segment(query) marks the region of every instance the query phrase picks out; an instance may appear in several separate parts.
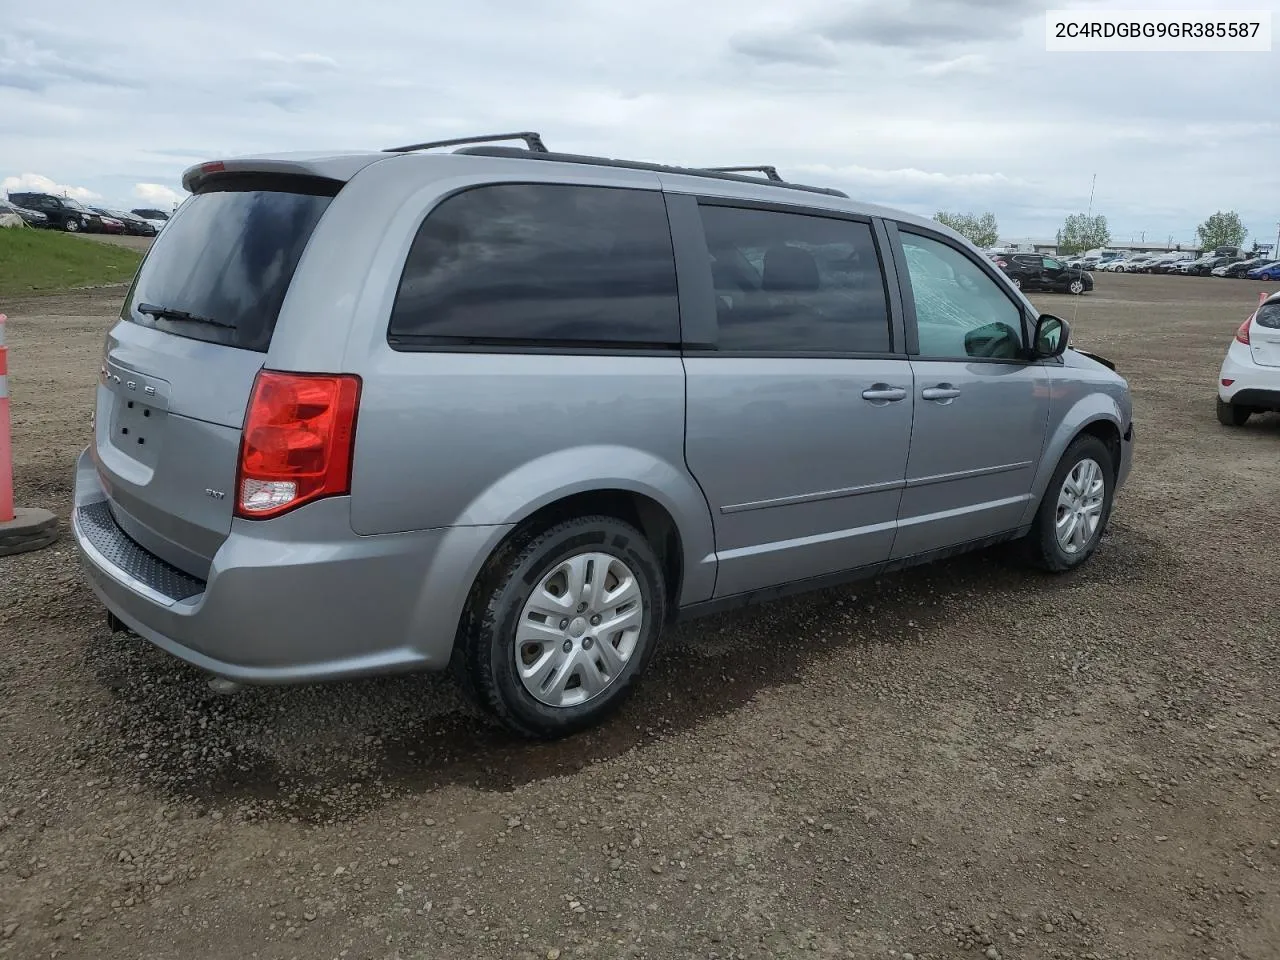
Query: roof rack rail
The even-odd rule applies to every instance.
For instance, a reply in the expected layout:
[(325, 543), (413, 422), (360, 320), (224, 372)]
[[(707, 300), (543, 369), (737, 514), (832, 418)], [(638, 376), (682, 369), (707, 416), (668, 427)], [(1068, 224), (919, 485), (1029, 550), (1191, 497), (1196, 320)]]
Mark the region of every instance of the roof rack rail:
[(385, 149), (383, 152), (402, 153), (434, 148), (515, 140), (523, 140), (530, 152), (545, 153), (549, 152), (543, 142), (539, 133), (530, 131), (513, 133), (474, 136), (418, 143)]
[[(760, 185), (761, 178), (723, 169), (689, 168), (638, 161), (627, 161), (587, 155), (531, 151), (515, 147), (495, 145), (461, 146), (455, 153), (481, 156), (569, 163), (648, 171), (671, 174), (711, 178)], [(770, 178), (769, 186), (848, 199), (848, 195), (839, 189), (798, 184)], [(756, 171), (762, 168), (749, 168)]]
[(760, 165), (758, 166), (739, 166), (709, 167), (704, 169), (714, 172), (725, 173), (738, 173), (757, 172), (761, 173), (770, 180), (781, 183), (786, 183), (773, 165)]

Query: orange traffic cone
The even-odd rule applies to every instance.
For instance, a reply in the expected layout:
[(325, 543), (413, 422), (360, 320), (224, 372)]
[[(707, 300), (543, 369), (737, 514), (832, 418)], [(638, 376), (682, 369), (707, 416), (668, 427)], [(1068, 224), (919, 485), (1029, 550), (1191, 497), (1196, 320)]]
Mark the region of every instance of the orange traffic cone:
[(4, 336), (6, 316), (0, 313), (0, 556), (35, 550), (52, 544), (57, 539), (57, 524), (55, 515), (45, 510), (13, 508), (11, 427), (7, 378), (7, 350)]

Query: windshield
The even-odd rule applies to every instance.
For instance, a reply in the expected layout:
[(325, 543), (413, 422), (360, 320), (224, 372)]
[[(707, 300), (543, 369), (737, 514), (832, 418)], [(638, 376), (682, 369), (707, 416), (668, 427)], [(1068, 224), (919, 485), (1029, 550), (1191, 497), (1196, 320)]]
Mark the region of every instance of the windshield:
[(61, 199), (64, 206), (84, 212), (92, 212), (78, 201), (71, 198), (65, 197)]
[[(280, 309), (298, 263), (316, 225), (331, 201), (331, 196), (273, 190), (214, 190), (195, 195), (172, 217), (151, 248), (139, 272), (122, 313), (123, 319), (181, 336), (262, 352), (268, 349)], [(173, 317), (178, 311), (215, 322), (199, 324)], [(161, 309), (159, 314), (139, 310), (143, 304)]]

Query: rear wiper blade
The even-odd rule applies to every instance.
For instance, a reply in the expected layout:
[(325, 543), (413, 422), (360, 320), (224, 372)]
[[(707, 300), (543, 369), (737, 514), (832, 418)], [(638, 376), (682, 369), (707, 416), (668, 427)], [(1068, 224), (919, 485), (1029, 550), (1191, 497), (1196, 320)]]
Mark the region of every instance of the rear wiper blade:
[(139, 313), (152, 316), (160, 319), (184, 321), (208, 325), (231, 330), (237, 329), (236, 325), (213, 318), (205, 317), (193, 314), (187, 311), (146, 303), (139, 303), (136, 308)]

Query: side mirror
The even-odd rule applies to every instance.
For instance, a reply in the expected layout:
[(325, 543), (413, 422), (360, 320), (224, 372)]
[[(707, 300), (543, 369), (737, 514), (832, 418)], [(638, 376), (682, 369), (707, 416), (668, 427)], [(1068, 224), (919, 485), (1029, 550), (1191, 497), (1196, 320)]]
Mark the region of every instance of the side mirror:
[(1067, 348), (1070, 335), (1070, 327), (1066, 320), (1047, 314), (1041, 314), (1037, 320), (1033, 340), (1032, 353), (1036, 358), (1049, 359), (1061, 356)]

